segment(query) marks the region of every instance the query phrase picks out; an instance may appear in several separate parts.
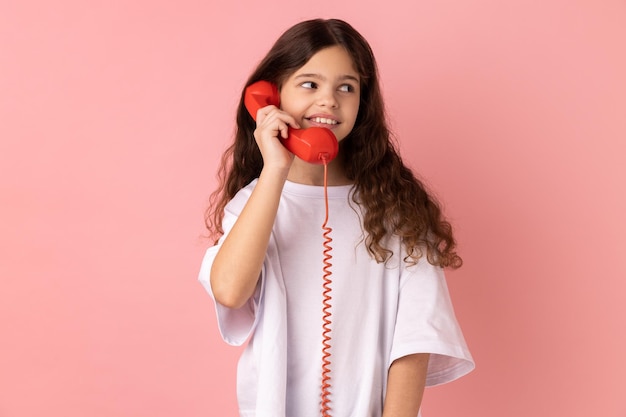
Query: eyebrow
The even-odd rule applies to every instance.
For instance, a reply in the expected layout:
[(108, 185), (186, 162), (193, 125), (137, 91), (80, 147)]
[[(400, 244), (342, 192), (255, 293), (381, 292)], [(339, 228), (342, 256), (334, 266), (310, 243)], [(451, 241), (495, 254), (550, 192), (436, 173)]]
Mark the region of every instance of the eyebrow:
[[(319, 79), (324, 81), (327, 79), (323, 75), (315, 73), (303, 73), (305, 74), (300, 74), (295, 77), (295, 79), (306, 78), (314, 78)], [(359, 79), (355, 76), (348, 74), (344, 74), (346, 75), (343, 75), (338, 78), (340, 81), (349, 80), (359, 83)]]

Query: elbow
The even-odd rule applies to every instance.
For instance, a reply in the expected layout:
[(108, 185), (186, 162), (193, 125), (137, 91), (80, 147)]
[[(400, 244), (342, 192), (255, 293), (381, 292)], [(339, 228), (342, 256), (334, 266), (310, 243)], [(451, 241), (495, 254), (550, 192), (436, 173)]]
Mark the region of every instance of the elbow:
[(238, 309), (244, 306), (247, 300), (247, 298), (238, 297), (237, 295), (232, 292), (226, 291), (220, 291), (212, 288), (214, 299), (217, 303), (225, 307), (232, 309)]
[(226, 280), (219, 279), (219, 274), (216, 274), (212, 271), (210, 279), (211, 290), (215, 302), (225, 307), (232, 309), (238, 309), (244, 306), (250, 296), (244, 294), (236, 288), (236, 286)]

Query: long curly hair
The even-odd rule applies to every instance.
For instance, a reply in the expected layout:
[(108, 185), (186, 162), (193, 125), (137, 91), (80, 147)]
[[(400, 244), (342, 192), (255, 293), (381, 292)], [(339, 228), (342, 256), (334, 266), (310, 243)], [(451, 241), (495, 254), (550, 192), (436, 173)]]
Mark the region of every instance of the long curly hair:
[[(440, 205), (426, 189), (424, 185), (403, 162), (387, 125), (384, 105), (380, 89), (377, 65), (371, 48), (366, 40), (348, 23), (337, 19), (315, 19), (299, 23), (284, 32), (248, 79), (245, 87), (259, 80), (267, 80), (279, 86), (317, 52), (331, 46), (341, 46), (351, 55), (355, 68), (359, 74), (361, 94), (358, 114), (353, 130), (340, 144), (340, 153), (347, 177), (354, 183), (353, 202), (363, 207), (363, 225), (366, 235), (364, 242), (370, 255), (378, 262), (386, 262), (394, 252), (384, 245), (390, 235), (398, 235), (406, 249), (406, 262), (414, 264), (424, 255), (431, 264), (443, 267), (459, 268), (463, 262), (456, 252), (456, 244), (450, 223), (444, 219)], [(237, 125), (234, 142), (224, 153), (218, 173), (219, 187), (211, 195), (205, 215), (206, 225), (213, 238), (218, 239), (224, 232), (221, 226), (226, 205), (238, 191), (260, 175), (264, 163), (253, 135), (256, 124), (245, 108), (242, 91), (236, 117)]]

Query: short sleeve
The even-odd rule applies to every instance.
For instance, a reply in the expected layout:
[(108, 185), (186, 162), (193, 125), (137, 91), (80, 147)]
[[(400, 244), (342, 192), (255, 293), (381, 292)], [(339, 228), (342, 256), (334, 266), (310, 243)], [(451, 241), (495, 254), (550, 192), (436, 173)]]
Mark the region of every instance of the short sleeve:
[[(263, 266), (258, 284), (253, 295), (242, 307), (235, 309), (225, 307), (216, 301), (210, 283), (210, 273), (213, 262), (225, 238), (231, 230), (249, 195), (249, 189), (242, 189), (226, 207), (222, 224), (224, 234), (216, 245), (207, 249), (201, 265), (198, 279), (214, 301), (219, 331), (224, 341), (229, 344), (239, 346), (243, 344), (252, 333), (258, 321), (258, 312), (263, 299), (264, 287), (265, 266)], [(245, 262), (243, 256), (241, 261)]]
[(390, 363), (399, 358), (414, 353), (431, 353), (426, 382), (427, 386), (439, 385), (456, 379), (470, 372), (475, 366), (454, 312), (443, 270), (422, 259), (418, 264), (407, 269), (401, 279), (396, 322), (391, 351)]
[(245, 342), (256, 326), (259, 308), (262, 298), (264, 282), (262, 270), (261, 278), (253, 295), (243, 306), (237, 309), (226, 307), (216, 301), (211, 288), (210, 279), (210, 272), (213, 261), (216, 254), (219, 249), (220, 245), (216, 245), (207, 250), (202, 262), (199, 274), (199, 281), (214, 301), (219, 331), (224, 341), (230, 345), (239, 346)]

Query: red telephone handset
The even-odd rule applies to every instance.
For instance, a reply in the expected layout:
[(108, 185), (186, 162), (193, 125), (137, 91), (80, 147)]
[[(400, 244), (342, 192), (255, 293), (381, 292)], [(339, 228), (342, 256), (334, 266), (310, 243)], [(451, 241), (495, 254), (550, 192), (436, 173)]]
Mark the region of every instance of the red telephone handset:
[[(338, 142), (331, 130), (321, 127), (312, 127), (305, 129), (295, 129), (289, 128), (287, 139), (282, 139), (282, 142), (287, 149), (304, 161), (315, 164), (321, 164), (329, 162), (336, 157), (338, 150)], [(278, 89), (276, 85), (267, 81), (258, 81), (247, 87), (244, 98), (244, 103), (248, 111), (255, 120), (257, 112), (260, 108), (270, 105), (280, 106), (280, 98)]]

